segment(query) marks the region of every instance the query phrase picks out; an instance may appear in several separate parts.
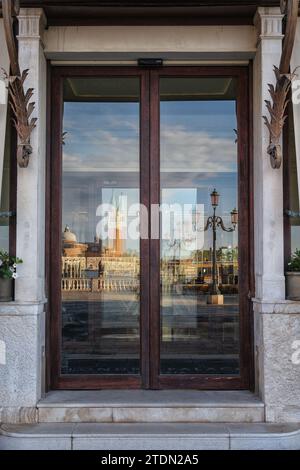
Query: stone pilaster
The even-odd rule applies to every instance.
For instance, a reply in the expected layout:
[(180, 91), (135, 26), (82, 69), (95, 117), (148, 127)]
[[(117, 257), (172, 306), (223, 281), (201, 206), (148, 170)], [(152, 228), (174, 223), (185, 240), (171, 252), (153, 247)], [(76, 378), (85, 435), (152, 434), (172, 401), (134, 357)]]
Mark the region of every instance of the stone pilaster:
[(268, 114), (264, 100), (269, 100), (268, 83), (275, 83), (273, 68), (279, 65), (282, 48), (282, 16), (279, 8), (259, 8), (255, 20), (258, 36), (257, 54), (254, 62), (254, 194), (255, 216), (255, 258), (256, 298), (254, 304), (255, 333), (256, 375), (257, 390), (265, 403), (265, 417), (267, 422), (298, 422), (300, 418), (300, 366), (295, 359), (297, 345), (300, 338), (300, 307), (298, 303), (286, 302), (285, 297), (283, 220), (283, 183), (282, 168), (278, 170), (272, 169), (267, 151), (269, 140), (269, 134), (261, 116)]
[(268, 88), (268, 83), (275, 83), (275, 78), (273, 70), (274, 65), (278, 66), (280, 61), (282, 48), (282, 16), (279, 8), (260, 7), (257, 12), (255, 19), (258, 35), (257, 53), (254, 63), (254, 171), (255, 241), (255, 262), (256, 298), (260, 300), (285, 300), (284, 256), (283, 245), (283, 211), (282, 168), (278, 170), (272, 169), (267, 151), (269, 143), (269, 132), (263, 121), (262, 116), (269, 115), (264, 101), (270, 99)]
[(19, 411), (26, 409), (34, 409), (42, 394), (44, 381), (45, 319), (45, 208), (46, 154), (46, 86), (47, 70), (42, 41), (45, 19), (42, 9), (21, 9), (19, 19), (19, 60), (21, 70), (29, 69), (29, 75), (24, 88), (34, 87), (34, 95), (32, 100), (35, 104), (34, 116), (38, 117), (37, 125), (32, 134), (31, 140), (33, 151), (28, 168), (18, 168), (17, 197), (17, 254), (25, 263), (18, 268), (19, 278), (16, 282), (15, 302), (0, 305), (0, 340), (4, 345), (5, 355), (0, 366), (0, 404), (3, 408), (2, 419), (14, 421), (21, 420), (34, 420), (33, 416)]
[(17, 219), (17, 255), (23, 259), (24, 263), (19, 269), (20, 277), (16, 283), (16, 301), (25, 302), (39, 302), (44, 301), (45, 295), (45, 193), (46, 141), (46, 61), (43, 50), (42, 37), (46, 22), (42, 9), (21, 9), (19, 17), (19, 61), (21, 70), (29, 69), (29, 75), (25, 83), (25, 88), (33, 87), (34, 95), (32, 99), (35, 103), (34, 116), (38, 117), (37, 125), (32, 134), (31, 140), (33, 151), (28, 168), (18, 170)]

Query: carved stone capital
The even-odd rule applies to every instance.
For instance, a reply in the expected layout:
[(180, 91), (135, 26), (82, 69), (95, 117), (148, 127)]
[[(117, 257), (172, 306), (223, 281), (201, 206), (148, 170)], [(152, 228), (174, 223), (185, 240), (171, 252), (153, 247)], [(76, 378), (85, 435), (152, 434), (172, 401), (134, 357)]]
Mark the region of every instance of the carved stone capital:
[(18, 18), (19, 22), (19, 31), (18, 40), (40, 40), (43, 44), (43, 34), (47, 24), (47, 20), (43, 9), (37, 8), (21, 8)]
[(283, 37), (284, 37), (282, 27), (283, 20), (284, 16), (281, 12), (280, 8), (274, 7), (259, 7), (254, 18), (254, 23), (256, 27), (258, 36), (258, 43), (263, 40), (278, 40), (282, 41)]

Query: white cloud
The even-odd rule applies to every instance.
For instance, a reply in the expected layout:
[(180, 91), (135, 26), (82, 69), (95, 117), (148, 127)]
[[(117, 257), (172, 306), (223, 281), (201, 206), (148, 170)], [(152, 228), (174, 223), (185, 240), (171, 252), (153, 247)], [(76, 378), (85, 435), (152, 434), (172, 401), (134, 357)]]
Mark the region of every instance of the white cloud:
[(233, 138), (232, 140), (212, 135), (207, 132), (202, 132), (190, 131), (182, 126), (177, 126), (170, 128), (164, 128), (161, 134), (161, 163), (162, 167), (170, 170), (187, 171), (212, 172), (230, 172), (236, 170), (237, 162), (237, 148)]
[[(161, 133), (161, 156), (162, 168), (169, 171), (214, 172), (231, 172), (237, 170), (237, 147), (234, 141), (234, 134), (231, 139), (210, 134), (204, 131), (192, 131), (182, 126), (173, 126), (171, 127), (164, 127)], [(77, 134), (70, 133), (66, 141), (67, 145), (64, 150), (64, 169), (71, 171), (81, 171), (119, 169), (137, 170), (139, 159), (139, 146), (138, 135), (133, 123), (128, 122), (128, 126), (120, 125), (117, 132), (107, 128), (103, 130), (85, 130)], [(77, 143), (80, 148), (77, 152), (68, 152), (68, 147), (75, 148)]]

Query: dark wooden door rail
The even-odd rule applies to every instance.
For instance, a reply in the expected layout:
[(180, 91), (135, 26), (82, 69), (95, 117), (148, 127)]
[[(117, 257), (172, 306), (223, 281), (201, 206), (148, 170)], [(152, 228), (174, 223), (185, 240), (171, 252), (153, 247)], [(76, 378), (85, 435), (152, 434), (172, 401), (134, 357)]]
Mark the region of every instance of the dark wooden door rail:
[[(250, 246), (252, 246), (252, 196), (250, 172), (251, 166), (250, 135), (251, 129), (249, 111), (249, 67), (168, 67), (155, 70), (149, 70), (133, 67), (72, 67), (52, 67), (51, 130), (47, 138), (51, 146), (49, 164), (51, 168), (50, 173), (49, 191), (51, 231), (49, 262), (50, 274), (50, 318), (51, 350), (49, 355), (51, 363), (51, 387), (55, 389), (147, 388), (155, 389), (168, 388), (220, 389), (250, 389), (253, 383), (252, 310), (249, 294), (251, 290), (251, 257)], [(159, 83), (160, 77), (234, 77), (238, 83), (237, 104), (238, 136), (238, 155), (239, 177), (238, 181), (240, 218), (239, 225), (239, 266), (242, 273), (240, 287), (240, 375), (234, 376), (180, 375), (160, 375), (160, 240), (141, 240), (141, 300), (140, 341), (141, 375), (124, 376), (100, 375), (81, 376), (71, 375), (61, 375), (61, 252), (63, 227), (61, 222), (62, 206), (62, 147), (61, 143), (63, 98), (63, 80), (68, 77), (124, 77), (135, 76), (140, 78), (141, 88), (141, 121), (140, 161), (141, 203), (149, 208), (151, 204), (160, 204), (160, 104)]]

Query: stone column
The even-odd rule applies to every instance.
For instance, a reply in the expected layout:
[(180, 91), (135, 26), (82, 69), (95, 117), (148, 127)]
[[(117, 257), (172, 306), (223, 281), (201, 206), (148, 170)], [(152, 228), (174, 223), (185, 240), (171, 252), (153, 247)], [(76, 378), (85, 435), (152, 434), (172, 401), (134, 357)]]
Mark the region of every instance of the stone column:
[(20, 277), (16, 284), (16, 301), (37, 302), (44, 301), (45, 295), (45, 189), (46, 149), (46, 61), (43, 50), (42, 35), (46, 22), (44, 14), (42, 9), (21, 9), (19, 17), (19, 61), (21, 70), (29, 69), (29, 75), (25, 83), (25, 88), (34, 88), (34, 94), (31, 100), (35, 102), (34, 116), (38, 117), (36, 128), (32, 134), (31, 140), (33, 151), (28, 168), (18, 168), (17, 218), (17, 254), (24, 262), (20, 269)]
[(283, 218), (283, 185), (282, 168), (278, 170), (272, 169), (267, 151), (269, 140), (269, 134), (261, 116), (268, 114), (264, 100), (269, 100), (268, 83), (275, 83), (273, 67), (279, 65), (282, 48), (282, 16), (279, 8), (258, 8), (255, 20), (258, 33), (258, 44), (256, 57), (254, 63), (254, 193), (255, 227), (255, 263), (256, 297), (254, 301), (256, 382), (257, 390), (265, 404), (265, 417), (267, 422), (300, 422), (300, 367), (299, 363), (300, 317), (300, 304), (285, 301)]
[(37, 125), (32, 134), (31, 140), (33, 151), (28, 168), (18, 168), (17, 195), (17, 256), (23, 259), (24, 264), (18, 267), (19, 278), (16, 282), (15, 302), (0, 306), (0, 338), (5, 344), (5, 355), (0, 366), (0, 408), (2, 405), (2, 421), (34, 421), (36, 404), (42, 395), (44, 379), (45, 309), (45, 177), (46, 169), (46, 90), (47, 68), (43, 48), (42, 37), (46, 22), (43, 9), (21, 9), (19, 17), (19, 59), (21, 71), (29, 68), (29, 75), (24, 88), (34, 87), (34, 95), (32, 99), (35, 103), (34, 115), (38, 118)]
[(269, 132), (263, 121), (262, 116), (268, 114), (264, 100), (271, 100), (268, 91), (268, 83), (275, 83), (275, 78), (273, 70), (274, 65), (279, 66), (282, 48), (282, 15), (279, 8), (260, 7), (257, 12), (255, 19), (258, 35), (258, 41), (256, 57), (254, 63), (254, 201), (255, 217), (254, 221), (255, 239), (255, 264), (256, 298), (260, 300), (280, 300), (285, 299), (285, 292), (283, 234), (283, 199), (282, 168), (278, 170), (272, 169), (267, 151), (269, 143)]

